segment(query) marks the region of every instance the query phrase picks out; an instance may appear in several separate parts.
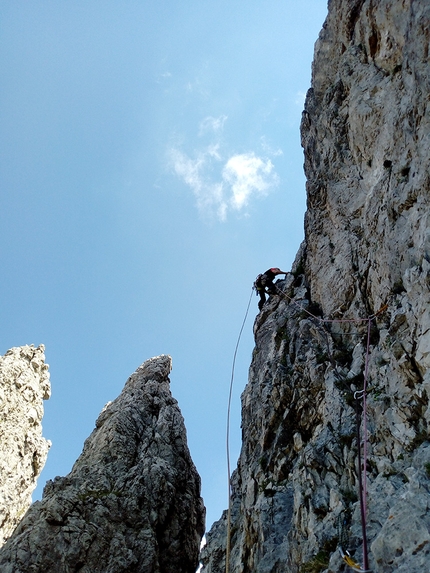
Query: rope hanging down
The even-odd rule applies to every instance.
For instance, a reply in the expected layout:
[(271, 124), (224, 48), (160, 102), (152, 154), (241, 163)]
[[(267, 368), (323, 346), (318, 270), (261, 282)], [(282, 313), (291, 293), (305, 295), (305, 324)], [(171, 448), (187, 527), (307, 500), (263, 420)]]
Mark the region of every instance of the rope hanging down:
[(246, 311), (240, 330), (235, 349), (233, 358), (229, 394), (227, 416), (226, 445), (227, 462), (228, 482), (228, 501), (227, 524), (226, 556), (225, 568), (225, 572), (229, 573), (230, 550), (231, 538), (231, 500), (232, 496), (231, 487), (230, 453), (229, 439), (230, 427), (230, 420), (231, 402), (235, 367), (236, 357), (241, 337), (247, 318), (252, 298), (254, 287), (252, 287), (251, 292)]
[(311, 317), (321, 323), (350, 323), (367, 322), (367, 335), (365, 361), (365, 367), (363, 389), (354, 393), (354, 398), (357, 400), (362, 399), (363, 439), (363, 460), (361, 460), (360, 435), (360, 419), (357, 407), (357, 438), (358, 460), (358, 467), (357, 471), (359, 484), (359, 493), (363, 549), (363, 568), (352, 560), (348, 552), (344, 553), (341, 547), (339, 547), (341, 555), (346, 564), (354, 570), (363, 573), (371, 573), (369, 566), (367, 541), (366, 526), (367, 502), (367, 399), (367, 389), (370, 342), (371, 324), (374, 319), (388, 308), (387, 304), (383, 305), (377, 312), (365, 318), (353, 319), (326, 319), (316, 316), (302, 306), (282, 291), (275, 285), (276, 290), (280, 296), (287, 299)]
[[(384, 305), (375, 313), (365, 318), (353, 319), (326, 319), (316, 316), (274, 285), (278, 294), (295, 305), (315, 320), (322, 324), (327, 323), (360, 323), (367, 322), (367, 337), (365, 361), (365, 367), (363, 389), (354, 393), (355, 400), (362, 399), (363, 425), (363, 458), (361, 462), (360, 437), (360, 419), (357, 409), (357, 437), (358, 459), (358, 471), (363, 548), (363, 568), (352, 559), (348, 552), (344, 552), (340, 545), (339, 549), (343, 560), (352, 569), (361, 573), (372, 573), (369, 569), (366, 528), (367, 468), (367, 421), (366, 398), (370, 344), (371, 323), (376, 317), (387, 309), (389, 305)], [(228, 479), (228, 506), (225, 573), (229, 573), (229, 567), (231, 544), (231, 500), (232, 496), (231, 487), (230, 452), (229, 440), (231, 403), (236, 357), (241, 337), (247, 318), (254, 289), (253, 286), (235, 348), (233, 359), (229, 392), (227, 419), (226, 446)]]

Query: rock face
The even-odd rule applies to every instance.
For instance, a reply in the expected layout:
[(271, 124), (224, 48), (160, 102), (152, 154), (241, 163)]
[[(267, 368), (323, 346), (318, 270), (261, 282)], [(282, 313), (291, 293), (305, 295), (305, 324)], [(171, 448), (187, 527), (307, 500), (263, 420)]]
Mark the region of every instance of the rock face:
[(176, 401), (171, 395), (168, 376), (171, 369), (171, 358), (163, 355), (147, 361), (129, 378), (120, 396), (104, 408), (96, 422), (96, 427), (85, 443), (83, 451), (69, 475), (47, 483), (42, 500), (33, 505), (0, 553), (0, 570), (4, 573), (128, 573), (194, 573), (197, 566), (200, 541), (204, 530), (204, 508), (200, 493), (200, 480), (189, 453), (183, 419)]
[[(367, 516), (366, 535), (370, 567), (374, 573), (404, 572), (417, 573), (427, 570), (430, 557), (430, 447), (429, 439), (430, 351), (430, 158), (429, 51), (430, 3), (426, 0), (330, 0), (328, 16), (315, 48), (312, 85), (308, 93), (302, 123), (308, 205), (305, 221), (306, 239), (286, 280), (277, 283), (281, 295), (272, 297), (257, 317), (254, 326), (256, 343), (247, 386), (242, 397), (243, 445), (233, 483), (230, 572), (234, 573), (331, 572), (347, 570), (337, 548), (349, 549), (355, 561), (363, 564), (363, 539), (358, 498), (358, 445), (355, 415), (357, 408), (363, 437), (362, 395), (354, 392), (362, 388), (367, 370)], [(202, 556), (204, 573), (220, 573), (225, 570), (226, 515), (211, 528)]]
[(33, 346), (26, 346), (10, 349), (4, 356), (0, 357), (0, 535), (0, 547), (11, 534), (30, 505), (32, 492), (36, 486), (37, 479), (45, 464), (50, 442), (42, 437), (43, 400), (50, 399), (50, 388), (48, 366), (45, 362), (44, 348), (42, 344), (37, 349)]

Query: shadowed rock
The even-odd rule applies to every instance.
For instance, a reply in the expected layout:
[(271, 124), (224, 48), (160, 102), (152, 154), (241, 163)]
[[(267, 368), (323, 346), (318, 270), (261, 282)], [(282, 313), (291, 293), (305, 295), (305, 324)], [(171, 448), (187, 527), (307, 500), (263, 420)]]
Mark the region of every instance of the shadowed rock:
[(204, 508), (200, 493), (200, 479), (189, 454), (182, 415), (169, 387), (170, 357), (164, 355), (145, 361), (128, 380), (122, 392), (116, 400), (106, 405), (96, 422), (96, 427), (85, 443), (83, 451), (69, 475), (47, 483), (42, 500), (33, 505), (0, 553), (0, 570), (4, 573), (122, 573), (194, 573), (197, 566), (200, 541), (204, 530)]

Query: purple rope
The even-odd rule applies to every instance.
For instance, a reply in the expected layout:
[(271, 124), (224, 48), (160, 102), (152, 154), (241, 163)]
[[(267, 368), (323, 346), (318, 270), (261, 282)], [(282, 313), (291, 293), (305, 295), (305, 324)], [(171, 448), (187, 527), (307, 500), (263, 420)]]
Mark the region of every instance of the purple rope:
[(360, 431), (360, 427), (359, 418), (357, 418), (357, 435), (358, 461), (359, 463), (358, 472), (360, 495), (361, 523), (362, 527), (363, 551), (363, 568), (365, 571), (369, 570), (367, 541), (366, 528), (367, 502), (367, 398), (366, 394), (367, 390), (368, 372), (370, 348), (371, 321), (388, 307), (385, 305), (376, 313), (365, 318), (355, 319), (324, 319), (316, 316), (302, 306), (282, 291), (275, 285), (276, 289), (280, 295), (284, 297), (311, 317), (316, 320), (322, 323), (350, 323), (367, 322), (367, 337), (365, 361), (365, 368), (363, 389), (355, 394), (362, 393), (363, 413), (363, 461), (361, 464)]

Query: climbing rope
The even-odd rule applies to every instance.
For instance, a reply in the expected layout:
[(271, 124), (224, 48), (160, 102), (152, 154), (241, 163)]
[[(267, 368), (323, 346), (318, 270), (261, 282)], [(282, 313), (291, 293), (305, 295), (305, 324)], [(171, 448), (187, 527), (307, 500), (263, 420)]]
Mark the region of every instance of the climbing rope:
[[(370, 341), (371, 323), (372, 319), (368, 319), (367, 337), (365, 361), (365, 369), (362, 393), (363, 443), (363, 467), (358, 459), (359, 466), (357, 475), (362, 476), (362, 482), (360, 490), (360, 504), (362, 529), (363, 547), (363, 564), (364, 570), (368, 570), (369, 566), (368, 561), (368, 554), (366, 528), (367, 502), (367, 401), (366, 397), (367, 391), (368, 369), (369, 359)], [(357, 440), (359, 441), (359, 423)]]
[(245, 315), (241, 326), (236, 345), (233, 358), (230, 383), (227, 416), (226, 443), (227, 464), (228, 480), (228, 501), (227, 524), (226, 556), (225, 572), (229, 573), (230, 550), (231, 542), (231, 502), (232, 498), (231, 485), (230, 454), (229, 436), (230, 432), (230, 417), (231, 407), (232, 391), (233, 387), (235, 366), (237, 353), (242, 334), (247, 318), (252, 298), (254, 287), (252, 287)]
[[(375, 313), (364, 318), (352, 319), (326, 319), (316, 316), (274, 285), (278, 294), (296, 306), (302, 311), (321, 324), (330, 323), (367, 323), (367, 338), (365, 360), (365, 368), (363, 389), (354, 393), (354, 398), (358, 401), (361, 397), (362, 403), (363, 429), (363, 461), (361, 461), (360, 434), (360, 421), (359, 412), (357, 406), (357, 428), (358, 472), (363, 546), (363, 568), (353, 560), (348, 551), (344, 552), (341, 544), (346, 541), (340, 538), (339, 549), (343, 560), (350, 568), (361, 573), (372, 573), (369, 569), (366, 527), (366, 518), (367, 508), (366, 504), (367, 492), (367, 404), (366, 399), (370, 345), (371, 323), (376, 317), (387, 309), (389, 305), (384, 305)], [(230, 449), (229, 440), (231, 403), (236, 357), (241, 337), (247, 318), (254, 288), (253, 286), (238, 337), (234, 353), (231, 374), (227, 414), (226, 449), (227, 456), (228, 492), (227, 531), (225, 573), (229, 573), (229, 568), (231, 545), (231, 506), (232, 502), (230, 456)], [(324, 330), (328, 343), (328, 333)]]
[(357, 400), (362, 399), (363, 441), (363, 459), (361, 459), (361, 449), (360, 445), (361, 441), (360, 430), (361, 422), (357, 405), (357, 435), (358, 465), (357, 472), (359, 484), (359, 493), (363, 549), (363, 568), (353, 561), (348, 552), (344, 553), (340, 545), (339, 547), (343, 560), (354, 570), (364, 573), (370, 572), (369, 568), (366, 526), (367, 504), (367, 388), (370, 345), (371, 324), (374, 319), (388, 308), (387, 304), (383, 305), (377, 312), (365, 318), (351, 319), (325, 319), (315, 315), (295, 301), (294, 299), (282, 291), (275, 285), (276, 290), (280, 296), (285, 298), (307, 314), (313, 319), (322, 324), (327, 323), (350, 323), (367, 322), (367, 333), (364, 376), (363, 389), (354, 393), (354, 398)]
[(344, 513), (339, 514), (336, 520), (337, 527), (338, 533), (338, 546), (340, 554), (344, 562), (351, 568), (355, 571), (363, 573), (371, 573), (371, 571), (367, 569), (362, 569), (360, 565), (353, 560), (348, 550), (344, 551), (342, 547), (348, 547), (349, 543), (349, 535), (347, 530), (349, 526), (351, 518), (351, 511), (347, 511)]

